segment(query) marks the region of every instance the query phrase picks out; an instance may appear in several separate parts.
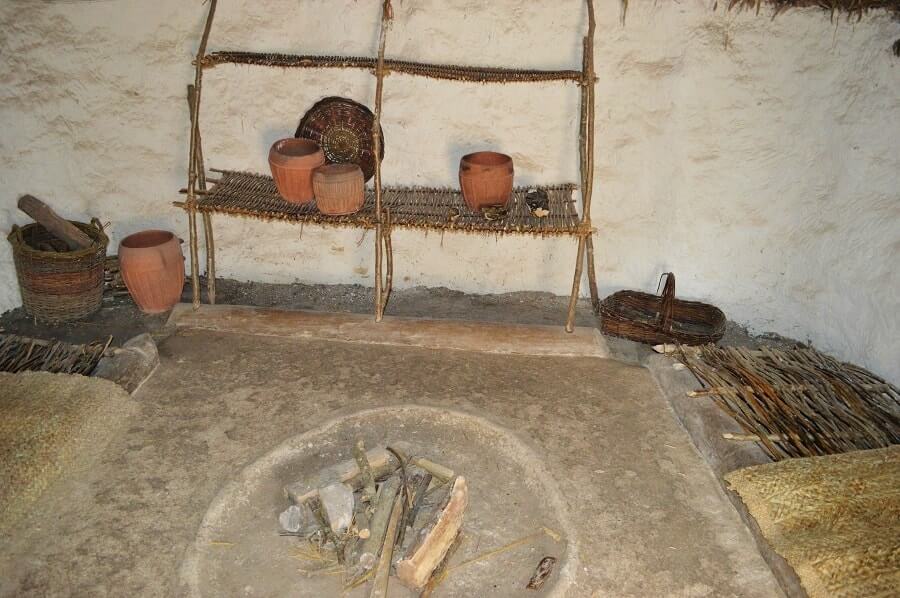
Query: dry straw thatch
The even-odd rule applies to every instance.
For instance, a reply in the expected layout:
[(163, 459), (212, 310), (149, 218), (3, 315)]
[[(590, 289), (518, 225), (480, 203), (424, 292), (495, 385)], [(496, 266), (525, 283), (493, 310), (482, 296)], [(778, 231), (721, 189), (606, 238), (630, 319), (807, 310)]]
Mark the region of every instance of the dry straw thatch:
[(900, 445), (887, 448), (804, 459), (794, 459), (747, 468), (729, 473), (725, 477), (731, 489), (738, 493), (773, 549), (787, 560), (798, 576), (809, 598), (864, 596), (896, 596), (900, 579)]
[[(773, 8), (772, 17), (794, 8), (818, 8), (828, 13), (832, 19), (837, 15), (842, 14), (859, 19), (866, 13), (873, 10), (884, 10), (893, 12), (900, 20), (900, 0), (722, 0), (721, 4), (729, 10), (753, 10), (759, 15), (762, 11), (763, 5), (769, 5)], [(622, 8), (621, 18), (623, 25), (629, 5), (629, 0), (620, 0)], [(712, 7), (715, 11), (720, 5), (719, 0), (714, 0)]]
[(763, 4), (771, 5), (774, 9), (774, 16), (793, 8), (819, 8), (830, 13), (832, 16), (843, 13), (861, 18), (864, 13), (870, 10), (884, 9), (900, 12), (900, 0), (728, 0), (727, 4), (729, 9), (753, 9), (759, 13)]

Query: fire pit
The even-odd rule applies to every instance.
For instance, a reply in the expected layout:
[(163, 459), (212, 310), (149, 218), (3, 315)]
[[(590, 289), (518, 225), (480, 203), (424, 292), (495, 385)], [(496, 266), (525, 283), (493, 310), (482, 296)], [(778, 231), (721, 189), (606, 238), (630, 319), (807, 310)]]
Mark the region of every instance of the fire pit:
[(454, 596), (488, 594), (492, 596), (553, 595), (564, 593), (576, 564), (576, 539), (565, 513), (565, 503), (546, 467), (529, 448), (508, 431), (475, 416), (424, 407), (399, 407), (373, 410), (344, 417), (288, 441), (252, 465), (223, 489), (208, 511), (183, 568), (183, 581), (192, 596), (244, 595), (249, 596), (369, 596), (373, 589), (388, 582), (387, 596)]
[(283, 536), (293, 536), (305, 541), (298, 555), (310, 562), (303, 572), (309, 574), (341, 574), (344, 589), (349, 590), (371, 581), (376, 588), (388, 588), (392, 570), (400, 582), (410, 589), (421, 590), (440, 581), (448, 554), (461, 542), (460, 530), (468, 499), (468, 486), (465, 478), (446, 467), (421, 456), (413, 455), (405, 442), (366, 451), (363, 440), (358, 440), (353, 450), (354, 458), (325, 468), (312, 478), (303, 479), (285, 487), (285, 494), (292, 503), (279, 517)]

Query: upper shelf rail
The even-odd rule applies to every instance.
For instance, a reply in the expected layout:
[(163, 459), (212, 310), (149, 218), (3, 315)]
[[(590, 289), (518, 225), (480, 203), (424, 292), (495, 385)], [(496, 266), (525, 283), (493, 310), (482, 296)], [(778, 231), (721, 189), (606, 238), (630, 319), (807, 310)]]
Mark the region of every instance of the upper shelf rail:
[[(506, 83), (568, 81), (580, 83), (585, 78), (581, 71), (563, 70), (510, 69), (504, 68), (445, 65), (386, 59), (384, 62), (386, 70), (411, 75), (446, 80), (486, 83)], [(373, 70), (378, 66), (376, 58), (358, 57), (297, 55), (274, 53), (264, 53), (233, 51), (222, 51), (205, 54), (200, 65), (204, 68), (210, 68), (220, 64), (235, 64), (256, 65), (289, 68), (351, 68)]]

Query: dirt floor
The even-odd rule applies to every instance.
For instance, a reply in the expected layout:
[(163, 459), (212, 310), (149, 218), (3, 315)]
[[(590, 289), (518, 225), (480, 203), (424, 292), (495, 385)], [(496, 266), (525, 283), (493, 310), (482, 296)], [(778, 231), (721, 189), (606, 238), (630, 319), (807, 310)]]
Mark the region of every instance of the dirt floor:
[[(42, 497), (34, 514), (0, 541), (0, 596), (169, 596), (189, 593), (190, 567), (206, 512), (230, 483), (246, 475), (245, 469), (297, 435), (316, 432), (324, 423), (368, 409), (417, 405), (475, 417), (513, 437), (537, 457), (563, 500), (554, 512), (567, 542), (565, 566), (548, 591), (570, 596), (778, 596), (781, 590), (718, 482), (675, 419), (648, 370), (608, 359), (520, 357), (256, 337), (182, 330), (160, 341), (162, 364), (136, 395), (137, 412), (121, 429), (98, 462), (61, 482)], [(251, 565), (235, 575), (247, 581), (240, 595), (255, 595)], [(279, 586), (288, 596), (301, 580), (285, 574)], [(454, 439), (459, 451), (467, 451), (465, 437)], [(472, 546), (470, 555), (491, 547)], [(487, 455), (483, 466), (497, 464)]]

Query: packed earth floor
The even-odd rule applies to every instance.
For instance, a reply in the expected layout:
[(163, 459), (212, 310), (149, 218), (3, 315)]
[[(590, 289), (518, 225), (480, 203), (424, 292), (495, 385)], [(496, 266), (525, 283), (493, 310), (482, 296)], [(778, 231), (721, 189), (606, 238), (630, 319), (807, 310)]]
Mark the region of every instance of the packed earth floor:
[[(222, 489), (284, 442), (361, 411), (415, 406), (455, 414), (513, 437), (531, 457), (536, 475), (561, 498), (551, 516), (566, 545), (565, 558), (546, 589), (547, 596), (778, 596), (782, 592), (747, 530), (712, 473), (676, 420), (647, 369), (608, 359), (508, 356), (249, 336), (180, 329), (160, 341), (161, 366), (136, 394), (137, 410), (118, 430), (100, 458), (63, 478), (41, 497), (30, 515), (0, 541), (0, 596), (174, 596), (210, 588), (190, 584), (189, 556), (196, 552), (201, 523)], [(489, 513), (500, 545), (516, 537), (500, 538), (508, 518), (542, 524), (541, 500)], [(472, 479), (489, 478), (486, 471), (503, 465), (487, 452), (467, 466)], [(466, 454), (469, 444), (465, 433), (439, 438), (444, 452)], [(292, 595), (304, 582), (301, 575), (279, 577), (273, 595)], [(253, 565), (231, 571), (245, 581), (240, 594), (256, 596)], [(504, 557), (526, 559), (532, 569), (543, 556), (527, 546)], [(497, 591), (520, 587), (527, 579), (511, 579), (498, 572)], [(455, 557), (463, 560), (492, 546), (466, 546)], [(226, 544), (240, 548), (241, 530), (224, 539)], [(472, 487), (472, 501), (488, 489)], [(482, 574), (490, 560), (473, 565)]]

